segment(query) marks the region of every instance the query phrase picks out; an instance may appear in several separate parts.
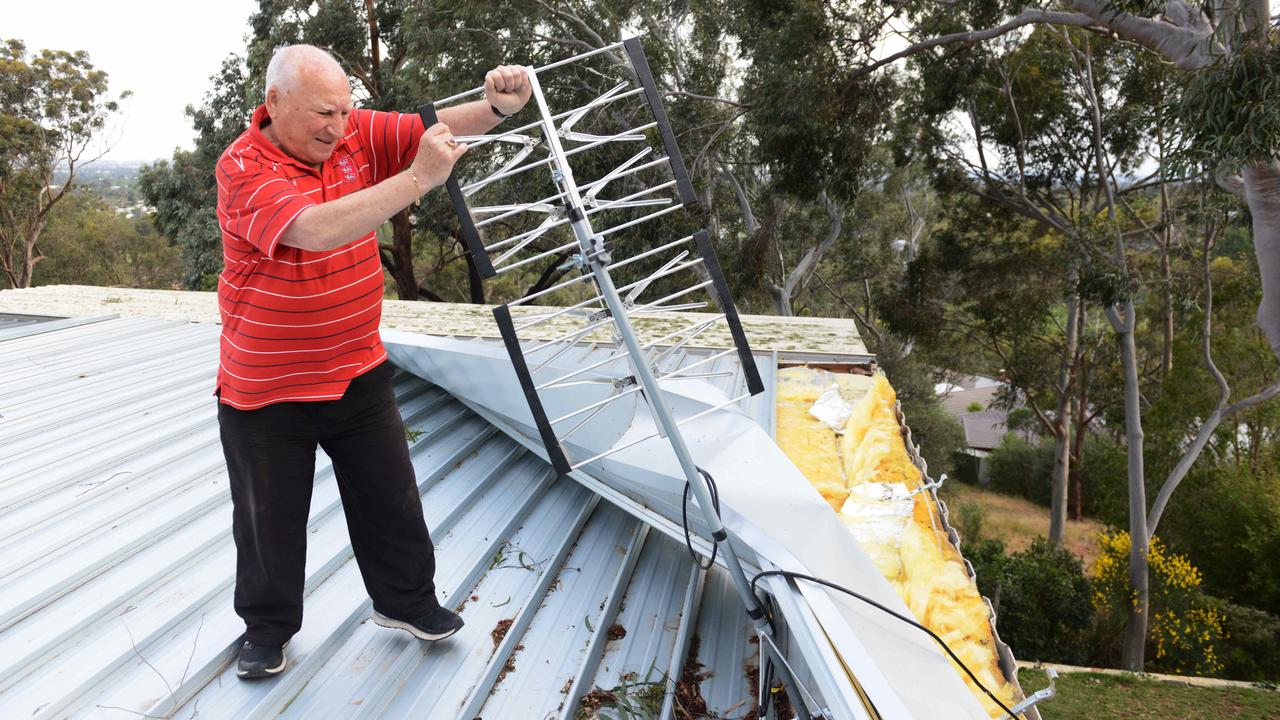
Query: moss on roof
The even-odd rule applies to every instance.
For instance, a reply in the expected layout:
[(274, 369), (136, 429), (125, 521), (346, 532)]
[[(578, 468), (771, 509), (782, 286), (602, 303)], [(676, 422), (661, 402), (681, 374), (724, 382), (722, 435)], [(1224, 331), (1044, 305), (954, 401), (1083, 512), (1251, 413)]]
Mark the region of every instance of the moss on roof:
[[(70, 317), (112, 314), (205, 322), (219, 322), (215, 293), (60, 285), (0, 291), (0, 312)], [(852, 319), (743, 315), (742, 320), (752, 350), (857, 355), (867, 352)], [(430, 334), (469, 337), (498, 337), (498, 331), (492, 315), (492, 306), (388, 300), (384, 301), (383, 327)], [(632, 319), (641, 340), (653, 340), (712, 315), (704, 313), (655, 313)], [(531, 329), (529, 337), (555, 338), (581, 326), (581, 319), (558, 318)], [(701, 334), (693, 344), (702, 347), (728, 347), (732, 344), (726, 324), (720, 322)], [(558, 308), (541, 306), (513, 308), (515, 320), (554, 311)], [(605, 327), (583, 340), (613, 343), (612, 336)]]

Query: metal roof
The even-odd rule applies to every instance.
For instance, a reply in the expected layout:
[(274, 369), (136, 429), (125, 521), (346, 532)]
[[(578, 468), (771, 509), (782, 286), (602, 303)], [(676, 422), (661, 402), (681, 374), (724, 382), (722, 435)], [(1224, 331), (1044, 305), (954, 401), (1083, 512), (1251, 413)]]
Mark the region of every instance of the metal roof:
[[(639, 714), (673, 717), (672, 685), (683, 675), (713, 714), (740, 718), (752, 710), (757, 651), (749, 622), (721, 567), (699, 571), (686, 552), (676, 503), (579, 470), (559, 479), (539, 456), (543, 449), (490, 409), (405, 372), (397, 373), (396, 388), (438, 557), (437, 585), (447, 602), (463, 606), (468, 628), (447, 643), (431, 646), (368, 623), (370, 608), (351, 553), (329, 462), (319, 453), (308, 550), (306, 622), (290, 646), (290, 672), (269, 683), (241, 683), (230, 669), (243, 625), (231, 610), (234, 564), (229, 500), (212, 395), (218, 325), (187, 320), (204, 319), (211, 294), (76, 288), (0, 291), (0, 310), (77, 315), (0, 332), (0, 717), (348, 717), (573, 717), (580, 698), (611, 698)], [(832, 613), (871, 613), (861, 606), (839, 607), (813, 589), (773, 577), (762, 582), (776, 603), (783, 650), (803, 684), (834, 717), (867, 717), (867, 693), (888, 700), (880, 716), (901, 716), (904, 691), (923, 703), (972, 702), (969, 694), (917, 693), (924, 664), (898, 661), (913, 655), (932, 663), (937, 649), (870, 614), (852, 636)], [(767, 393), (741, 402), (740, 409), (772, 436), (775, 372), (780, 362), (861, 363), (869, 358), (855, 351), (812, 350), (767, 333), (755, 352)], [(446, 314), (432, 332), (488, 344), (469, 319)], [(738, 364), (727, 358), (714, 367), (731, 373), (714, 381), (727, 396), (743, 382)], [(773, 565), (734, 538), (749, 573)], [(174, 320), (131, 318), (133, 301)], [(843, 338), (846, 328), (835, 322), (819, 345)], [(690, 349), (680, 365), (705, 359), (711, 351)], [(581, 361), (610, 349), (585, 343)], [(1014, 659), (1001, 644), (1001, 667), (1010, 673)], [(847, 666), (849, 649), (872, 665)], [(842, 548), (844, 563), (862, 556), (855, 548)], [(695, 535), (692, 545), (705, 556), (709, 546)]]
[[(0, 291), (0, 312), (71, 316), (116, 315), (207, 322), (220, 321), (215, 292), (177, 291), (59, 285)], [(740, 315), (752, 348), (758, 351), (780, 351), (800, 362), (812, 360), (851, 362), (872, 361), (852, 319)], [(382, 327), (429, 334), (465, 337), (499, 337), (490, 306), (470, 304), (383, 300)], [(650, 313), (635, 322), (641, 336), (656, 337), (691, 322), (692, 313)], [(701, 344), (725, 347), (733, 345), (724, 329), (714, 328), (698, 338)], [(516, 318), (556, 309), (545, 306), (531, 306), (514, 309)], [(550, 322), (539, 328), (553, 335), (563, 332), (563, 326)]]
[(957, 389), (943, 395), (939, 398), (940, 404), (945, 411), (954, 416), (958, 416), (970, 412), (969, 407), (976, 402), (984, 410), (989, 409), (1001, 388), (998, 384), (979, 387)]
[(10, 313), (4, 312), (0, 312), (0, 331), (29, 324), (42, 322), (59, 319), (53, 316), (48, 316)]
[[(709, 675), (696, 684), (712, 713), (740, 718), (754, 706), (751, 677), (756, 658), (750, 625), (721, 568), (697, 570), (672, 525), (654, 519), (626, 498), (552, 473), (545, 462), (448, 394), (409, 373), (397, 373), (396, 390), (438, 559), (437, 586), (448, 605), (463, 606), (464, 632), (434, 646), (369, 623), (370, 605), (353, 558), (331, 468), (320, 451), (309, 525), (305, 622), (289, 648), (291, 668), (272, 682), (239, 682), (231, 667), (243, 624), (233, 611), (234, 549), (230, 531), (230, 504), (212, 394), (218, 326), (177, 321), (117, 317), (6, 337), (0, 345), (0, 700), (0, 717), (394, 717), (519, 718), (574, 717), (578, 699), (599, 687), (634, 705), (665, 703), (658, 715), (671, 718), (673, 697), (660, 692), (681, 676), (692, 643)], [(802, 662), (820, 651), (807, 645), (793, 652), (809, 687), (822, 694)]]

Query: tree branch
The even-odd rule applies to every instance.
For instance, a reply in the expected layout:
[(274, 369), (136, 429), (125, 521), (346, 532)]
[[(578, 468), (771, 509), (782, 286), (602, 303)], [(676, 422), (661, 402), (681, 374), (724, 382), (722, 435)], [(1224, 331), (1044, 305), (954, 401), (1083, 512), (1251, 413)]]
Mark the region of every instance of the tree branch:
[(914, 43), (898, 52), (855, 70), (851, 76), (855, 78), (865, 75), (901, 59), (935, 47), (956, 43), (971, 45), (1000, 36), (1024, 26), (1035, 24), (1045, 24), (1066, 25), (1087, 28), (1095, 28), (1102, 24), (1095, 18), (1085, 14), (1042, 10), (1033, 8), (1027, 8), (1004, 24), (986, 29), (953, 33)]
[(880, 330), (874, 326), (869, 317), (865, 315), (849, 302), (840, 294), (831, 287), (820, 274), (815, 271), (813, 275), (819, 282), (835, 298), (854, 316), (855, 320), (863, 326), (875, 341), (877, 348), (881, 347), (882, 337)]
[(1205, 303), (1203, 329), (1202, 350), (1208, 368), (1219, 388), (1220, 396), (1216, 406), (1203, 423), (1193, 440), (1161, 487), (1148, 517), (1148, 540), (1152, 538), (1171, 497), (1202, 452), (1222, 420), (1238, 412), (1260, 404), (1280, 394), (1280, 379), (1259, 393), (1227, 406), (1231, 389), (1213, 359), (1211, 349), (1212, 297), (1211, 254), (1211, 237), (1206, 237), (1204, 252), (1203, 270), (1205, 287)]
[(742, 185), (723, 163), (719, 163), (719, 168), (722, 174), (729, 182), (735, 194), (742, 213), (746, 232), (749, 237), (755, 235), (759, 229), (759, 224), (753, 211), (748, 197)]
[(1233, 195), (1239, 200), (1243, 202), (1247, 202), (1247, 194), (1243, 178), (1238, 174), (1229, 174), (1227, 167), (1224, 165), (1217, 168), (1214, 173), (1214, 179), (1217, 185)]
[(695, 99), (711, 101), (725, 104), (740, 108), (750, 109), (750, 106), (729, 99), (712, 96), (697, 94), (685, 91), (671, 90), (663, 90), (660, 94), (671, 96), (677, 96)]
[(1093, 19), (1095, 23), (1113, 32), (1123, 39), (1129, 40), (1157, 53), (1182, 70), (1195, 70), (1211, 64), (1221, 53), (1221, 49), (1213, 39), (1214, 27), (1201, 9), (1182, 0), (1168, 0), (1159, 19), (1145, 18), (1114, 9), (1109, 0), (1071, 0), (1071, 7)]
[(786, 278), (782, 289), (788, 299), (794, 298), (798, 289), (802, 289), (806, 283), (811, 270), (815, 268), (823, 256), (837, 240), (842, 231), (843, 223), (843, 213), (840, 207), (823, 191), (819, 197), (827, 213), (830, 223), (827, 235), (817, 244), (809, 249)]

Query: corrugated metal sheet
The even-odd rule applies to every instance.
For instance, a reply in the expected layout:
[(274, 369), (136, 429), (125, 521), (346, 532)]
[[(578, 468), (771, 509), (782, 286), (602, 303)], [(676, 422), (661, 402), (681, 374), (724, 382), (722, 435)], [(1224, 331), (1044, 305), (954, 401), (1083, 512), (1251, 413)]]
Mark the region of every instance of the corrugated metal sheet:
[(52, 316), (33, 315), (10, 313), (0, 313), (0, 331), (15, 327), (57, 319), (56, 317)]
[[(667, 526), (650, 526), (643, 513), (553, 474), (545, 463), (442, 390), (402, 372), (395, 385), (438, 561), (437, 585), (446, 602), (461, 607), (468, 626), (454, 639), (433, 645), (369, 623), (370, 606), (352, 555), (330, 465), (320, 452), (310, 516), (304, 628), (290, 643), (290, 669), (269, 682), (239, 682), (231, 668), (242, 624), (232, 609), (234, 562), (229, 499), (212, 394), (218, 328), (214, 325), (130, 318), (103, 320), (0, 341), (0, 717), (345, 717), (514, 718), (574, 717), (578, 698), (596, 688), (615, 691), (627, 703), (651, 703), (679, 677), (689, 644), (697, 636), (700, 662), (712, 671), (697, 687), (710, 705), (736, 718), (753, 708), (748, 675), (755, 647), (748, 642), (749, 625), (721, 570), (699, 571)], [(771, 419), (771, 402), (757, 398), (754, 410)], [(670, 695), (662, 716), (671, 717)]]

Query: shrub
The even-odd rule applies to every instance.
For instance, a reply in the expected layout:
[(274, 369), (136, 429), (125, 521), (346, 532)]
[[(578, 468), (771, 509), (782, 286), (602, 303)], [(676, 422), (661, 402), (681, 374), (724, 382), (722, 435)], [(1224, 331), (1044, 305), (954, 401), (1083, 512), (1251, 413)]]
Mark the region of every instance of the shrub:
[[(1168, 551), (1158, 537), (1152, 539), (1149, 554), (1149, 617), (1147, 647), (1148, 669), (1182, 674), (1213, 675), (1223, 668), (1217, 649), (1224, 635), (1224, 618), (1211, 598), (1201, 590), (1202, 575), (1184, 556)], [(1126, 531), (1110, 531), (1100, 534), (1099, 554), (1094, 564), (1093, 600), (1098, 613), (1100, 645), (1113, 664), (1129, 609), (1138, 600), (1128, 587), (1128, 556), (1131, 539)]]
[(1223, 667), (1220, 675), (1228, 679), (1280, 683), (1280, 618), (1264, 611), (1231, 603), (1214, 597), (1213, 603), (1223, 617), (1224, 638), (1220, 644), (1220, 654)]
[(963, 541), (970, 543), (977, 543), (981, 538), (986, 518), (986, 511), (979, 501), (967, 500), (962, 502), (957, 506), (954, 518), (956, 528), (959, 532)]
[(1082, 510), (1085, 515), (1099, 519), (1106, 523), (1118, 526), (1126, 524), (1128, 515), (1128, 493), (1127, 456), (1125, 447), (1105, 435), (1091, 434), (1085, 441), (1079, 469), (1082, 487)]
[[(1076, 471), (1082, 484), (1082, 511), (1086, 516), (1098, 518), (1112, 524), (1123, 524), (1127, 518), (1127, 458), (1125, 448), (1106, 436), (1091, 434), (1084, 443), (1083, 456)], [(1025, 498), (1045, 507), (1050, 506), (1055, 443), (1050, 438), (1033, 445), (1018, 434), (1010, 433), (1003, 437), (1000, 444), (989, 456), (991, 487), (997, 491)]]
[(1187, 554), (1192, 562), (1203, 569), (1205, 591), (1234, 603), (1258, 608), (1275, 615), (1280, 615), (1280, 494), (1276, 477), (1256, 474), (1247, 466), (1228, 461), (1193, 469), (1174, 496), (1161, 523), (1161, 532), (1170, 547)]
[(997, 615), (997, 628), (1003, 641), (1009, 644), (1017, 656), (1023, 659), (1079, 664), (1089, 658), (1093, 610), (1090, 585), (1079, 559), (1067, 551), (1053, 546), (1044, 538), (1038, 538), (1025, 550), (1005, 557), (1003, 544), (995, 540), (977, 544), (965, 553), (974, 567), (979, 590), (991, 600)]
[(979, 469), (980, 459), (972, 455), (961, 452), (956, 452), (952, 454), (952, 461), (954, 469), (954, 475), (949, 477), (969, 485), (977, 485), (979, 481)]
[(1016, 434), (1008, 433), (1001, 440), (1000, 444), (988, 457), (991, 489), (1008, 494), (1023, 497), (1045, 506), (1050, 503), (1050, 489), (1053, 455), (1053, 447), (1050, 441), (1035, 446)]

